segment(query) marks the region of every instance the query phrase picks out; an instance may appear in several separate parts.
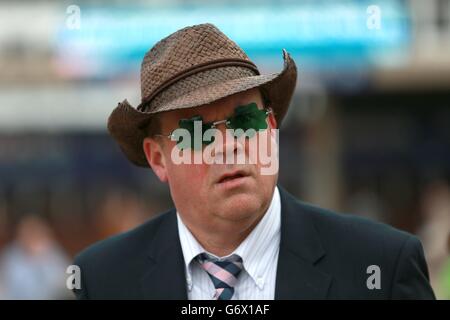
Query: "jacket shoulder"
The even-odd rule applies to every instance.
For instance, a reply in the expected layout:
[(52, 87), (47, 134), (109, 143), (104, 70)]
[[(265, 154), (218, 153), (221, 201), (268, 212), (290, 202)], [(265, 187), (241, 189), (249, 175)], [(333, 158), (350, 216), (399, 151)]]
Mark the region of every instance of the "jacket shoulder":
[(132, 230), (108, 238), (93, 244), (82, 251), (75, 257), (74, 264), (80, 268), (81, 274), (81, 289), (74, 289), (75, 296), (79, 299), (99, 299), (120, 298), (127, 299), (140, 297), (139, 287), (136, 285), (142, 275), (142, 270), (146, 270), (149, 259), (148, 254), (149, 250), (154, 238), (162, 224), (175, 218), (175, 211), (171, 210), (153, 218)]
[(318, 232), (322, 234), (326, 238), (343, 241), (348, 240), (354, 242), (361, 241), (366, 242), (375, 242), (379, 244), (382, 242), (387, 242), (391, 245), (398, 243), (403, 243), (409, 238), (414, 236), (409, 233), (393, 227), (387, 224), (363, 217), (352, 214), (340, 213), (312, 205), (304, 202), (297, 201), (306, 215), (313, 220)]
[(303, 225), (312, 226), (319, 235), (321, 240), (325, 246), (345, 245), (349, 248), (357, 246), (362, 246), (371, 247), (371, 245), (379, 246), (384, 243), (388, 243), (390, 247), (401, 246), (408, 238), (415, 237), (404, 231), (399, 230), (389, 225), (363, 217), (351, 214), (340, 213), (311, 204), (297, 199), (282, 188), (279, 188), (282, 202), (282, 210), (289, 212), (293, 220), (299, 222), (295, 224), (301, 229)]
[[(339, 297), (346, 296), (341, 292), (346, 292), (349, 297), (385, 299), (435, 299), (434, 294), (429, 282), (428, 270), (421, 242), (417, 237), (407, 232), (399, 230), (388, 225), (365, 218), (351, 215), (335, 213), (331, 211), (315, 207), (308, 204), (302, 204), (305, 211), (313, 220), (327, 254), (322, 264), (323, 270), (338, 276), (335, 278), (334, 296)], [(366, 281), (375, 270), (379, 270), (381, 277), (381, 290), (367, 290)], [(356, 280), (360, 287), (356, 286), (353, 291), (349, 290), (348, 284)], [(338, 294), (337, 288), (341, 288)]]

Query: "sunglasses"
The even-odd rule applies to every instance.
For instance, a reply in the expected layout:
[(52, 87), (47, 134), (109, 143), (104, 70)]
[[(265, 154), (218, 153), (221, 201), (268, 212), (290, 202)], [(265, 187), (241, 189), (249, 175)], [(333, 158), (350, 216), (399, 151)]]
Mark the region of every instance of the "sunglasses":
[[(229, 117), (223, 120), (205, 123), (201, 115), (196, 115), (187, 119), (179, 119), (179, 128), (172, 131), (172, 133), (168, 135), (160, 134), (155, 134), (155, 136), (165, 137), (177, 142), (177, 146), (182, 150), (191, 148), (195, 150), (202, 148), (202, 145), (208, 145), (215, 141), (214, 136), (212, 136), (210, 140), (203, 139), (205, 132), (210, 129), (216, 129), (218, 125), (223, 124), (225, 125), (227, 129), (234, 129), (234, 138), (238, 138), (245, 133), (245, 136), (249, 138), (253, 137), (256, 131), (267, 129), (268, 126), (266, 120), (269, 114), (274, 112), (271, 108), (259, 109), (256, 103), (254, 102), (249, 104), (236, 107), (233, 114)], [(198, 146), (198, 143), (194, 143), (194, 125), (197, 121), (201, 122), (202, 144)], [(177, 129), (185, 129), (190, 133), (191, 141), (186, 141), (182, 135), (177, 134)]]

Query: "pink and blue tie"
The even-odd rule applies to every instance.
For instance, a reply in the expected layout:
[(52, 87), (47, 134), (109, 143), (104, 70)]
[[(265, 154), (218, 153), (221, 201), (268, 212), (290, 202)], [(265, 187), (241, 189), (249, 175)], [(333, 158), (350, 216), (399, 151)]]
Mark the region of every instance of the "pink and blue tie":
[(204, 253), (197, 255), (198, 261), (202, 267), (208, 274), (212, 281), (216, 290), (213, 298), (217, 300), (230, 300), (234, 293), (234, 288), (237, 282), (239, 275), (243, 268), (242, 258), (235, 254), (225, 259), (215, 259)]

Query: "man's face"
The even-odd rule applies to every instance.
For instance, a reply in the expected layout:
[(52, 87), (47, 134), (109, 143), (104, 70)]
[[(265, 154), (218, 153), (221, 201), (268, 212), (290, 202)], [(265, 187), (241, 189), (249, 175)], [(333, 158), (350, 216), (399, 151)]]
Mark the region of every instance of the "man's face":
[[(185, 223), (189, 226), (213, 231), (223, 226), (232, 226), (238, 222), (250, 225), (256, 222), (269, 206), (278, 175), (277, 172), (270, 175), (261, 174), (262, 163), (258, 158), (254, 164), (225, 164), (227, 155), (244, 153), (246, 158), (254, 157), (254, 149), (251, 155), (248, 140), (228, 139), (230, 134), (225, 132), (226, 126), (222, 124), (216, 128), (222, 132), (223, 141), (213, 142), (222, 144), (221, 151), (214, 153), (214, 157), (223, 157), (223, 164), (207, 164), (203, 162), (199, 164), (175, 164), (171, 155), (174, 148), (178, 148), (176, 142), (165, 137), (153, 138), (146, 138), (144, 142), (144, 150), (150, 165), (161, 180), (168, 182), (172, 198)], [(231, 96), (205, 106), (167, 112), (160, 115), (161, 133), (168, 134), (178, 127), (178, 120), (190, 118), (195, 115), (201, 115), (204, 122), (211, 122), (225, 119), (232, 115), (236, 107), (249, 104), (255, 102), (260, 110), (264, 108), (259, 89), (254, 89)], [(268, 128), (264, 135), (259, 134), (251, 139), (260, 139), (259, 143), (274, 143), (276, 135), (276, 121), (271, 113), (266, 120), (268, 124)], [(203, 152), (189, 149), (182, 152)], [(260, 137), (266, 137), (263, 142)]]

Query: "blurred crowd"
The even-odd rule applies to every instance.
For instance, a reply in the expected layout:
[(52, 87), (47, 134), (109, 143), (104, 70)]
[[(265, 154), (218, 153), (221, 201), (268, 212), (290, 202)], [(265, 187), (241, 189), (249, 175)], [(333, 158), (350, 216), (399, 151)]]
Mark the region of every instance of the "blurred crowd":
[(16, 221), (6, 221), (5, 215), (0, 215), (0, 226), (2, 238), (0, 240), (0, 299), (73, 299), (73, 294), (66, 286), (66, 281), (71, 273), (67, 273), (67, 268), (71, 265), (75, 254), (91, 243), (134, 228), (152, 216), (144, 208), (144, 203), (135, 196), (127, 192), (111, 191), (104, 196), (95, 214), (91, 214), (87, 220), (82, 219), (83, 215), (79, 215), (73, 220), (57, 221), (38, 213), (32, 212), (23, 215)]
[(0, 262), (0, 277), (1, 279), (0, 296), (5, 299), (47, 299), (64, 298), (69, 294), (64, 287), (65, 270), (70, 263), (70, 259), (62, 247), (54, 238), (51, 230), (48, 224), (41, 218), (37, 215), (31, 214), (23, 218), (16, 227), (15, 235), (12, 241), (6, 245), (2, 251)]
[(423, 223), (418, 235), (422, 240), (429, 268), (431, 283), (438, 298), (445, 299), (450, 299), (450, 187), (446, 182), (438, 181), (428, 186), (425, 190), (421, 199), (423, 216)]

